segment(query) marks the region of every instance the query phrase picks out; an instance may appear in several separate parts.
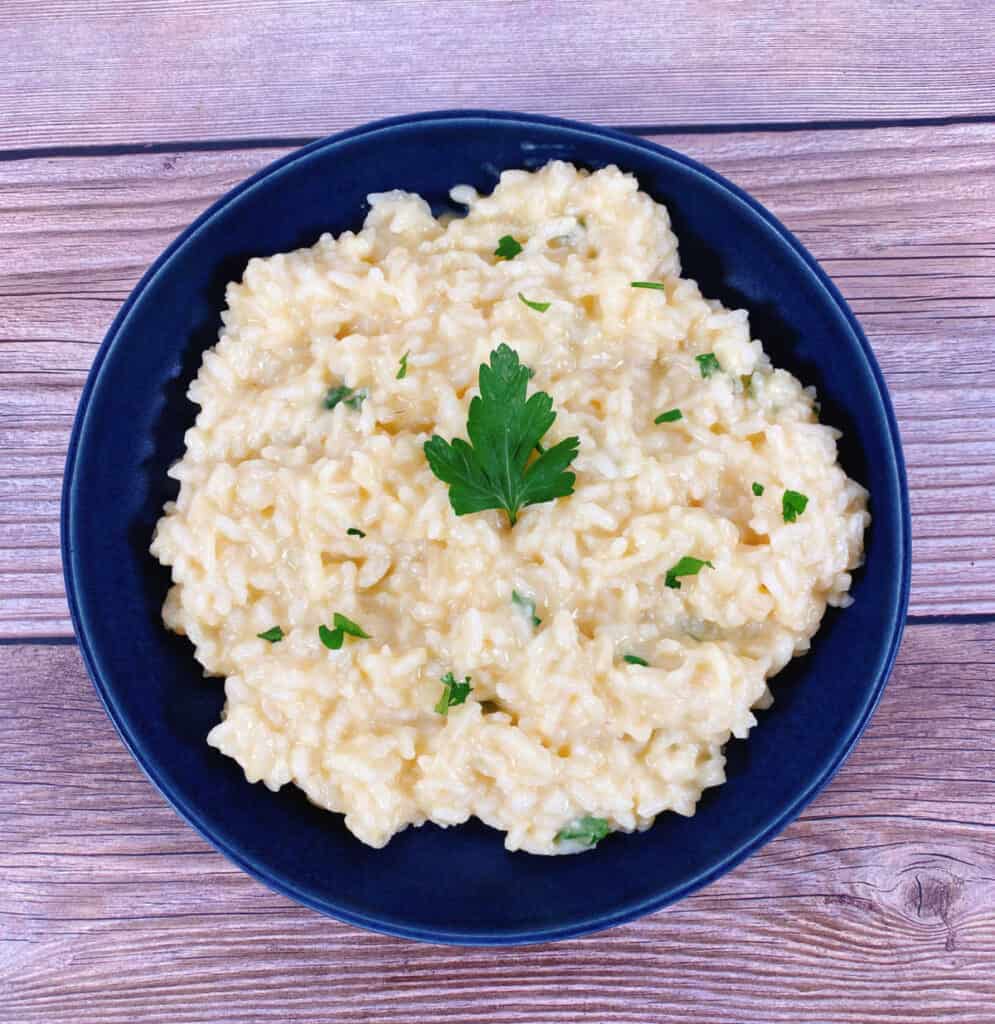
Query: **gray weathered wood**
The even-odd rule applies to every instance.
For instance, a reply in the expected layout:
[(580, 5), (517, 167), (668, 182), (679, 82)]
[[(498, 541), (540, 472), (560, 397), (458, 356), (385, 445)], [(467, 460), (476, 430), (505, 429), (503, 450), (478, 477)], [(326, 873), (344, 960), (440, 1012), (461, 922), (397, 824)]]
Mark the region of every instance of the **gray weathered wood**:
[[(917, 614), (995, 612), (995, 445), (989, 423), (995, 406), (995, 351), (990, 340), (995, 307), (995, 125), (667, 136), (659, 140), (702, 159), (747, 188), (785, 220), (829, 270), (861, 318), (890, 383), (906, 446), (914, 516), (915, 560), (912, 610)], [(0, 637), (69, 633), (58, 554), (58, 500), (65, 446), (76, 400), (100, 339), (131, 286), (168, 241), (214, 198), (285, 150), (0, 161)]]
[(87, 682), (74, 646), (4, 648), (4, 683), (0, 693), (0, 1022), (21, 1024), (335, 1021), (422, 1024), (448, 1019), (486, 1024), (700, 1021), (710, 1024), (911, 1024), (990, 1024), (995, 990), (995, 761), (989, 667), (995, 659), (995, 626), (910, 626), (897, 669), (870, 728), (843, 770), (797, 823), (731, 874), (675, 907), (603, 935), (523, 950), (453, 950), (373, 936), (325, 919), (265, 890), (215, 853), (165, 805), (126, 753)]
[(624, 0), (577, 3), (566, 0), (338, 2), (207, 0), (167, 3), (138, 0), (6, 0), (0, 7), (0, 148), (314, 136), (380, 118), (418, 110), (460, 107), (520, 109), (619, 125), (668, 125), (989, 115), (995, 90), (995, 24), (987, 0), (907, 4), (881, 0), (761, 0), (703, 4), (695, 0), (634, 5)]

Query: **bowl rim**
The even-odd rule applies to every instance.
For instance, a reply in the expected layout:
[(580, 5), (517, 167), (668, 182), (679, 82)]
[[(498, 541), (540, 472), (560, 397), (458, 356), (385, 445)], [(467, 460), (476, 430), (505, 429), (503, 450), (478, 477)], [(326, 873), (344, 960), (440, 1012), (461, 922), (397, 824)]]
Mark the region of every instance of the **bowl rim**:
[[(641, 136), (570, 119), (509, 111), (457, 108), (413, 113), (374, 121), (319, 139), (273, 161), (216, 200), (165, 248), (139, 280), (114, 318), (94, 358), (78, 403), (67, 450), (61, 497), (60, 546), (67, 600), (75, 636), (88, 675), (119, 736), (150, 782), (181, 817), (230, 861), (272, 890), (342, 922), (392, 936), (448, 945), (477, 946), (510, 946), (554, 941), (614, 927), (676, 902), (730, 871), (791, 823), (838, 771), (859, 739), (879, 703), (896, 658), (906, 623), (911, 581), (911, 519), (906, 471), (899, 429), (887, 387), (873, 351), (857, 319), (833, 282), (800, 241), (769, 210), (738, 186), (698, 161)], [(299, 160), (358, 137), (375, 135), (420, 124), (459, 120), (551, 127), (603, 138), (681, 164), (723, 188), (767, 223), (791, 248), (838, 309), (857, 342), (873, 378), (886, 423), (892, 464), (900, 495), (901, 579), (890, 622), (890, 641), (872, 685), (867, 688), (859, 719), (839, 744), (827, 765), (780, 815), (712, 866), (676, 888), (566, 925), (522, 929), (516, 932), (472, 932), (408, 925), (401, 915), (366, 915), (338, 907), (331, 900), (317, 898), (270, 871), (267, 866), (214, 836), (209, 826), (180, 794), (155, 777), (100, 671), (99, 660), (83, 627), (81, 605), (85, 603), (73, 546), (74, 481), (78, 451), (86, 430), (89, 404), (107, 356), (121, 334), (135, 305), (179, 250), (194, 238), (233, 201)]]

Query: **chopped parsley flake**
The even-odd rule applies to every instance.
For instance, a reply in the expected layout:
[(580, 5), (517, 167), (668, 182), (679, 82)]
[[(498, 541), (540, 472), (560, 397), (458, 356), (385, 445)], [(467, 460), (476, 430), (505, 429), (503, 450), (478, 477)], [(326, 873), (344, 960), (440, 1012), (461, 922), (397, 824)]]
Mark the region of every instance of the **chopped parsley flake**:
[(594, 847), (612, 831), (611, 827), (606, 819), (588, 816), (584, 816), (560, 830), (555, 837), (555, 842), (570, 841), (579, 841), (590, 847)]
[(659, 414), (654, 420), (654, 424), (659, 424), (673, 422), (681, 420), (683, 417), (682, 411), (677, 408)]
[(367, 638), (371, 637), (359, 625), (340, 613), (336, 612), (333, 617), (334, 629), (330, 629), (324, 625), (319, 625), (318, 630), (319, 637), (323, 645), (330, 650), (339, 650), (343, 645), (346, 634), (359, 638)]
[(511, 235), (505, 235), (500, 238), (498, 246), (493, 254), (504, 260), (511, 260), (523, 251), (522, 245)]
[(470, 402), (467, 425), (470, 442), (459, 438), (450, 442), (435, 434), (424, 446), (425, 456), (434, 475), (449, 486), (449, 501), (457, 516), (492, 509), (504, 509), (513, 527), (522, 508), (572, 494), (576, 474), (566, 471), (579, 449), (579, 437), (570, 437), (543, 451), (537, 458), (532, 458), (536, 445), (555, 421), (551, 395), (540, 391), (526, 399), (527, 384), (533, 372), (519, 362), (517, 354), (504, 343), (491, 353), (490, 364), (479, 367), (480, 394)]
[(518, 294), (519, 299), (528, 307), (540, 313), (547, 311), (551, 304), (551, 302), (538, 302), (528, 300), (520, 291)]
[(470, 676), (466, 676), (462, 682), (458, 682), (451, 671), (442, 676), (443, 691), (439, 701), (435, 706), (434, 711), (441, 715), (446, 716), (450, 707), (464, 704), (472, 689)]
[(794, 522), (805, 510), (809, 500), (807, 496), (799, 492), (791, 490), (786, 490), (783, 495), (782, 500), (782, 514), (784, 522)]
[(763, 495), (765, 490), (765, 486), (757, 482), (753, 482), (751, 488), (754, 495), (759, 497)]
[(355, 390), (345, 385), (330, 388), (325, 396), (324, 405), (326, 409), (333, 409), (340, 403), (342, 403), (357, 411), (368, 396), (368, 390), (364, 388)]
[(344, 632), (340, 629), (331, 630), (322, 623), (318, 628), (318, 635), (323, 645), (330, 650), (338, 650), (343, 646), (344, 638)]
[(623, 659), (626, 663), (646, 667), (648, 667), (648, 662), (642, 658), (631, 654), (624, 654)]
[(340, 629), (343, 633), (359, 638), (370, 638), (370, 634), (366, 633), (359, 625), (340, 613), (336, 612), (333, 619), (336, 629)]
[(721, 370), (721, 366), (714, 353), (705, 353), (694, 357), (699, 366), (702, 378), (709, 378), (716, 372)]
[(662, 283), (646, 281), (631, 281), (631, 287), (636, 288), (658, 290), (664, 291), (666, 286)]
[(347, 398), (353, 394), (353, 389), (343, 385), (329, 389), (324, 400), (324, 405), (326, 409), (334, 409), (343, 399)]
[(542, 621), (535, 613), (536, 603), (534, 599), (524, 596), (513, 590), (512, 595), (512, 603), (520, 608), (525, 615), (530, 619), (533, 626), (536, 627), (540, 626)]
[(399, 367), (395, 377), (395, 379), (404, 379), (407, 374), (407, 362), (410, 352), (405, 352), (401, 358), (399, 363)]
[(355, 527), (351, 527), (346, 530), (348, 536), (349, 535), (356, 536), (361, 538), (365, 538), (366, 534), (365, 532)]
[(280, 626), (276, 625), (265, 631), (257, 634), (257, 637), (266, 641), (272, 644), (279, 642), (284, 638), (284, 634)]
[(672, 568), (667, 571), (665, 581), (667, 587), (675, 589), (681, 589), (680, 577), (697, 575), (701, 568), (705, 567), (714, 568), (713, 564), (707, 560), (703, 560), (690, 556), (683, 556)]

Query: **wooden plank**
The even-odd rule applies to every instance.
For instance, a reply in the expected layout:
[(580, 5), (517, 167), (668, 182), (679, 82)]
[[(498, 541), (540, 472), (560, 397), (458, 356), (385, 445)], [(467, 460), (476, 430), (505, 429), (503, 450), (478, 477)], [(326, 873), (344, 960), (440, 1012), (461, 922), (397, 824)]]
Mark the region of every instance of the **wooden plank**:
[(481, 107), (527, 110), (617, 125), (669, 125), (990, 115), (995, 87), (995, 23), (986, 0), (899, 5), (883, 0), (700, 2), (689, 0), (634, 8), (627, 0), (602, 0), (598, 4), (411, 0), (377, 3), (294, 0), (191, 0), (187, 2), (6, 0), (0, 11), (0, 148), (318, 136), (373, 119), (426, 109)]
[[(659, 139), (710, 164), (750, 190), (785, 220), (827, 267), (859, 314), (886, 373), (900, 419), (909, 465), (916, 549), (912, 609), (915, 614), (995, 613), (995, 558), (989, 541), (995, 531), (995, 444), (988, 424), (995, 405), (995, 360), (990, 325), (995, 314), (995, 125), (953, 127), (667, 136)], [(65, 635), (70, 629), (59, 575), (58, 502), (65, 448), (75, 404), (97, 345), (118, 306), (143, 270), (173, 236), (214, 198), (285, 150), (254, 150), (0, 162), (0, 545), (0, 636)]]
[(767, 1024), (930, 1024), (942, 1020), (989, 1024), (995, 991), (995, 761), (989, 667), (995, 659), (995, 626), (910, 626), (895, 674), (866, 736), (838, 776), (799, 821), (734, 872), (675, 907), (602, 935), (524, 950), (452, 950), (370, 935), (319, 917), (270, 892), (227, 863), (167, 808), (126, 753), (91, 689), (74, 646), (6, 647), (6, 684), (0, 695), (0, 1021), (22, 1024), (70, 1022), (368, 1021), (419, 1024), (448, 1019), (485, 1024), (573, 1023), (581, 1019), (630, 1024), (691, 1020), (720, 1024), (763, 1021)]

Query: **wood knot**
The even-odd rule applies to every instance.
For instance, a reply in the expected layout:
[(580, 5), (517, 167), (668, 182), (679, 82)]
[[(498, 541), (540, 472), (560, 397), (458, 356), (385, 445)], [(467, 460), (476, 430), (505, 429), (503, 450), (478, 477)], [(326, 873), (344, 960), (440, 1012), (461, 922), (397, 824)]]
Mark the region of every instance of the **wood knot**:
[(951, 875), (917, 872), (902, 885), (902, 896), (904, 908), (908, 914), (924, 922), (932, 922), (937, 921), (943, 924), (947, 931), (946, 950), (951, 952), (955, 946), (954, 930), (951, 921), (953, 908), (959, 899), (963, 888), (963, 880)]

